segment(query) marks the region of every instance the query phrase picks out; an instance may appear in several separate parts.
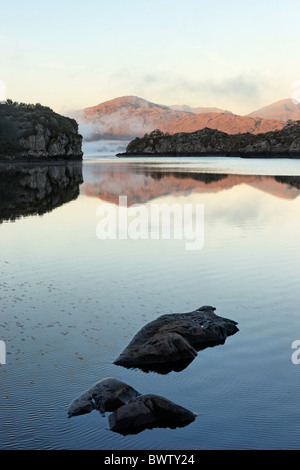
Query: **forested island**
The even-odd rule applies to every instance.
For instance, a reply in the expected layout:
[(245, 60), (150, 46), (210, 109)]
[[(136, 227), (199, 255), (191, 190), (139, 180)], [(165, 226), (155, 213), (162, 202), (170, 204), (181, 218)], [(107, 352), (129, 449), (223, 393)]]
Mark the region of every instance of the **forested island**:
[(157, 129), (141, 138), (136, 138), (129, 143), (125, 153), (116, 155), (120, 157), (140, 156), (222, 156), (252, 158), (264, 158), (268, 157), (287, 158), (300, 158), (300, 121), (294, 121), (287, 124), (284, 128), (280, 130), (257, 134), (247, 133), (231, 134), (208, 128), (189, 133), (182, 132), (173, 134), (164, 133)]
[(15, 160), (53, 160), (60, 159), (75, 160), (82, 159), (83, 154), (82, 149), (82, 137), (78, 131), (78, 125), (76, 120), (63, 116), (55, 112), (51, 108), (38, 104), (29, 104), (16, 102), (8, 99), (6, 102), (0, 104), (0, 161)]

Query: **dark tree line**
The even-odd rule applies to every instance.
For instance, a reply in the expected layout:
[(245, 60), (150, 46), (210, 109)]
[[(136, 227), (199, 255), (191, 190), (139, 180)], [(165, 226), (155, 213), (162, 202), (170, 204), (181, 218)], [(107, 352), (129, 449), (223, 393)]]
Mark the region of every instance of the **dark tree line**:
[(41, 105), (40, 103), (32, 104), (25, 103), (21, 102), (14, 101), (10, 99), (7, 99), (5, 103), (2, 104), (2, 106), (7, 106), (11, 108), (22, 109), (27, 110), (25, 109), (32, 110), (40, 110), (53, 112), (53, 111), (50, 107)]

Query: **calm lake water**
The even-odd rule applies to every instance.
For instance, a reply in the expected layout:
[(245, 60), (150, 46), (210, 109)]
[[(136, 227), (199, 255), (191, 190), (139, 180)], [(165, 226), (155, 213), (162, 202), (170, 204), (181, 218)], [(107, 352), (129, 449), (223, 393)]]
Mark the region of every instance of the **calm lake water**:
[[(292, 363), (292, 342), (300, 339), (300, 160), (184, 159), (125, 159), (91, 157), (66, 169), (56, 165), (25, 170), (3, 166), (0, 170), (0, 209), (1, 271), (0, 338), (6, 344), (6, 364), (0, 364), (0, 449), (145, 449), (149, 450), (240, 449), (298, 449), (300, 430), (300, 365)], [(226, 340), (225, 344), (203, 350), (186, 369), (164, 375), (116, 366), (112, 363), (139, 329), (161, 314), (192, 311), (203, 305), (214, 305), (217, 314), (237, 321), (240, 331)], [(123, 436), (108, 429), (108, 414), (102, 418), (98, 412), (67, 419), (67, 408), (71, 401), (98, 381), (107, 377), (114, 377), (127, 383), (143, 394), (150, 393), (161, 395), (198, 414), (196, 420), (184, 428), (146, 430), (138, 434)], [(96, 235), (99, 206), (117, 206), (119, 195), (128, 196), (128, 206), (140, 202), (150, 211), (152, 204), (201, 204), (204, 208), (204, 244), (200, 250), (187, 250), (183, 239), (101, 240)]]

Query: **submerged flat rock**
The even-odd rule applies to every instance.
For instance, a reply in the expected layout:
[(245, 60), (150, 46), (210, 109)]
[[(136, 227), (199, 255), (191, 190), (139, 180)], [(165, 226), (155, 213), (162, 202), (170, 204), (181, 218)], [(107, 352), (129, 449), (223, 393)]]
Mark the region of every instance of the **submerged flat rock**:
[(190, 411), (174, 403), (167, 399), (157, 395), (147, 394), (139, 397), (120, 407), (109, 416), (109, 424), (112, 431), (117, 432), (124, 435), (129, 434), (135, 434), (145, 429), (150, 429), (158, 427), (166, 427), (173, 428), (186, 426), (195, 420), (196, 415)]
[(99, 411), (102, 415), (107, 411), (113, 411), (137, 397), (141, 394), (125, 383), (113, 378), (105, 378), (97, 383), (88, 390), (72, 401), (68, 408), (68, 417), (79, 416), (90, 412), (95, 409)]
[(167, 373), (173, 370), (181, 370), (187, 366), (197, 355), (197, 351), (220, 344), (223, 344), (228, 336), (232, 335), (239, 331), (237, 327), (237, 322), (229, 319), (218, 316), (214, 313), (215, 308), (211, 306), (203, 306), (193, 312), (185, 313), (178, 313), (163, 315), (143, 327), (134, 337), (124, 350), (114, 362), (114, 364), (130, 368), (139, 368), (145, 371), (154, 371), (162, 373)]

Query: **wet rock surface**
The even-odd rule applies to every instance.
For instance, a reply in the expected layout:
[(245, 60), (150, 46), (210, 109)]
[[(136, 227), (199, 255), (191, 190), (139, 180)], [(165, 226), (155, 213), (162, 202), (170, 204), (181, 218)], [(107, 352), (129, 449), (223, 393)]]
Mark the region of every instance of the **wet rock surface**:
[(68, 416), (69, 418), (86, 414), (94, 410), (98, 410), (103, 417), (106, 412), (113, 412), (108, 418), (109, 425), (111, 430), (124, 435), (129, 434), (135, 434), (146, 429), (151, 429), (155, 427), (166, 427), (173, 428), (186, 426), (195, 420), (196, 415), (187, 409), (180, 406), (161, 396), (150, 394), (142, 395), (137, 391), (127, 384), (114, 378), (107, 378), (98, 382), (88, 390), (72, 401), (68, 408)]
[(179, 371), (186, 367), (197, 355), (197, 351), (220, 344), (223, 344), (228, 336), (232, 335), (239, 331), (236, 322), (232, 320), (218, 316), (214, 312), (215, 308), (211, 306), (203, 306), (193, 312), (185, 313), (178, 313), (163, 315), (146, 325), (137, 333), (129, 344), (114, 362), (114, 364), (130, 368), (139, 368), (144, 371), (154, 371), (160, 373), (167, 373), (173, 370)]
[(112, 431), (125, 435), (138, 433), (145, 429), (150, 429), (156, 427), (164, 427), (173, 428), (186, 426), (195, 420), (196, 415), (190, 411), (160, 396), (151, 394), (143, 395), (120, 407), (109, 416), (109, 424)]
[(102, 415), (108, 411), (113, 411), (132, 400), (141, 394), (125, 383), (114, 378), (105, 378), (97, 383), (88, 390), (72, 401), (68, 408), (68, 418), (85, 414), (95, 410), (99, 411)]
[[(218, 344), (223, 344), (228, 336), (235, 334), (238, 330), (236, 322), (227, 318), (217, 316), (214, 312), (215, 308), (211, 306), (203, 306), (193, 312), (185, 313), (164, 315), (144, 326), (137, 334), (117, 359), (115, 364), (127, 367), (138, 367), (142, 369), (159, 371), (156, 367), (164, 366), (175, 371), (179, 363), (190, 363), (197, 355), (197, 350)], [(151, 429), (159, 427), (174, 428), (187, 426), (196, 419), (196, 414), (185, 408), (161, 396), (153, 394), (142, 394), (127, 384), (114, 378), (107, 378), (98, 382), (88, 390), (72, 401), (68, 408), (68, 418), (86, 414), (94, 410), (98, 411), (104, 416), (105, 412), (111, 412), (108, 418), (110, 430), (122, 435), (136, 434), (146, 429)]]

